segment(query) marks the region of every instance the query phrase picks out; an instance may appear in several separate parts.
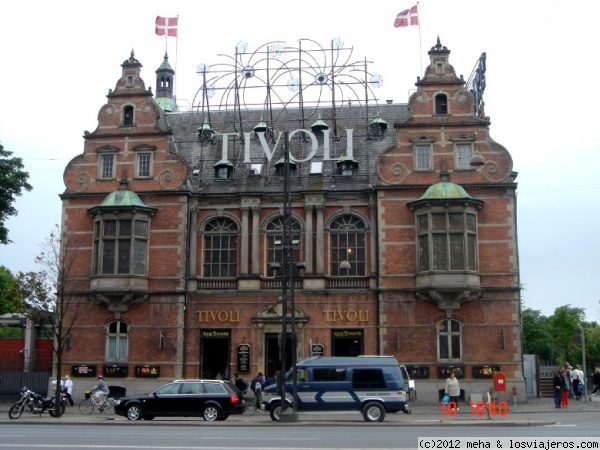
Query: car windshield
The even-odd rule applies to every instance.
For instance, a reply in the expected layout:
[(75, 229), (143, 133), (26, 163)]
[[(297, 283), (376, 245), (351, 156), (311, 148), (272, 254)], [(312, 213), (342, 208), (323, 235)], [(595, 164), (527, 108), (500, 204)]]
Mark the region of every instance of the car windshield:
[(152, 393), (156, 394), (176, 394), (179, 392), (180, 384), (175, 383), (171, 383), (163, 386), (157, 389)]

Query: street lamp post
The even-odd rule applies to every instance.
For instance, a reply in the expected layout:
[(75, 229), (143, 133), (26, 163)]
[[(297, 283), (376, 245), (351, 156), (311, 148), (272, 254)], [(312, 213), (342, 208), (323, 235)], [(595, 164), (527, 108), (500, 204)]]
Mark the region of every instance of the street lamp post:
[[(283, 222), (283, 257), (282, 278), (283, 288), (282, 305), (283, 309), (282, 322), (282, 336), (281, 353), (282, 375), (283, 379), (280, 385), (281, 389), (282, 408), (280, 422), (297, 422), (297, 382), (296, 365), (297, 361), (296, 342), (295, 305), (294, 293), (292, 251), (292, 232), (291, 199), (290, 162), (289, 137), (289, 132), (284, 132), (284, 189)], [(292, 412), (288, 414), (285, 398), (285, 372), (287, 332), (287, 316), (288, 294), (291, 312), (291, 360), (292, 382)]]

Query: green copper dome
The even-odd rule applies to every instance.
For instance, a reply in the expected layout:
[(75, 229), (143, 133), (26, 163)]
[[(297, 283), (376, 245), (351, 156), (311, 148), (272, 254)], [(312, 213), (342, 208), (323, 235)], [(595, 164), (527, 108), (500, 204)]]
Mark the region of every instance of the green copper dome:
[(123, 207), (121, 206), (130, 207), (134, 207), (149, 208), (140, 198), (137, 194), (131, 191), (123, 189), (115, 191), (108, 195), (99, 206), (102, 207)]
[(443, 181), (430, 186), (426, 191), (420, 198), (420, 200), (431, 199), (471, 199), (472, 197), (468, 194), (464, 188), (457, 184), (451, 182)]

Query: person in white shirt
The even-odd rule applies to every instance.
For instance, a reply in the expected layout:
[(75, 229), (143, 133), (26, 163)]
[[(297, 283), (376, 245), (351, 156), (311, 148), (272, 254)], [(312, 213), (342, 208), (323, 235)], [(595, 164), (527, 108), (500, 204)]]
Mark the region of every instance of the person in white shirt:
[(580, 365), (576, 365), (575, 368), (571, 372), (573, 390), (576, 400), (580, 400), (583, 394), (579, 388), (580, 382), (585, 384), (585, 379), (584, 374), (580, 367)]

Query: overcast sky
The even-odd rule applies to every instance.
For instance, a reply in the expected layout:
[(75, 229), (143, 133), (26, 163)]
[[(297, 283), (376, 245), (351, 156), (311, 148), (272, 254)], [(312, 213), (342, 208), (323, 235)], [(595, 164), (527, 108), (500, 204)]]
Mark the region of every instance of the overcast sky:
[[(183, 104), (191, 102), (201, 84), (195, 70), (199, 63), (212, 64), (224, 61), (218, 54), (234, 55), (237, 42), (247, 41), (249, 51), (274, 40), (296, 46), (299, 39), (309, 38), (327, 47), (333, 38), (340, 38), (347, 47), (354, 47), (354, 60), (371, 60), (370, 69), (383, 77), (384, 83), (377, 93), (381, 101), (406, 102), (428, 59), (427, 52), (438, 39), (451, 50), (450, 63), (467, 79), (482, 51), (487, 53), (486, 113), (491, 119), (491, 136), (511, 153), (518, 176), (518, 232), (524, 305), (550, 315), (562, 305), (585, 308), (587, 321), (600, 321), (600, 262), (600, 179), (596, 172), (600, 166), (597, 20), (600, 15), (600, 2), (593, 0), (424, 0), (419, 3), (421, 27), (393, 28), (395, 14), (416, 4), (412, 1), (305, 0), (294, 2), (278, 0), (245, 1), (223, 0), (216, 2), (180, 0), (105, 1), (56, 0), (52, 2), (0, 2), (0, 16), (3, 20), (0, 50), (2, 90), (0, 114), (0, 143), (23, 160), (35, 190), (20, 197), (15, 205), (20, 214), (7, 222), (13, 244), (0, 247), (0, 263), (14, 272), (40, 269), (33, 262), (40, 249), (39, 245), (61, 219), (62, 173), (69, 160), (83, 151), (83, 132), (97, 127), (97, 114), (122, 73), (120, 66), (133, 49), (142, 66), (142, 79), (155, 90), (155, 72), (168, 48), (171, 65), (176, 71), (176, 94)], [(179, 17), (179, 39), (155, 36), (155, 16)]]

